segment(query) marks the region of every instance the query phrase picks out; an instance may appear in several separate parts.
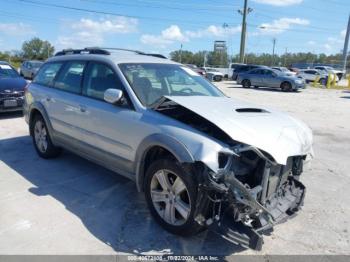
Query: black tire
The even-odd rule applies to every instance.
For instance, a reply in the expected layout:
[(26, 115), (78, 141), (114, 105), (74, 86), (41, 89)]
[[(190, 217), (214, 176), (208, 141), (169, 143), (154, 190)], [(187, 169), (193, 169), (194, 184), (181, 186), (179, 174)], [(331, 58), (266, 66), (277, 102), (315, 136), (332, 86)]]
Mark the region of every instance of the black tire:
[(281, 87), (282, 91), (287, 92), (292, 91), (292, 85), (288, 82), (283, 82), (281, 85)]
[[(144, 189), (146, 201), (152, 215), (158, 224), (168, 231), (174, 234), (179, 235), (186, 236), (193, 235), (197, 233), (203, 229), (203, 226), (200, 226), (194, 219), (194, 214), (196, 205), (197, 193), (197, 185), (190, 174), (188, 174), (180, 164), (176, 161), (168, 159), (161, 159), (152, 163), (146, 172), (145, 183), (145, 187)], [(189, 214), (187, 218), (183, 224), (178, 225), (174, 225), (169, 223), (164, 219), (161, 216), (156, 209), (155, 205), (153, 203), (151, 194), (152, 180), (156, 173), (162, 170), (167, 170), (179, 177), (182, 181), (186, 187), (186, 193), (187, 199), (190, 204), (190, 210)], [(177, 215), (181, 214), (174, 207), (174, 215), (177, 211)], [(168, 180), (171, 186), (171, 180), (167, 174)], [(165, 212), (165, 206), (164, 208), (164, 214)]]
[(255, 89), (259, 88), (259, 86), (254, 86)]
[[(38, 114), (39, 115), (36, 115), (32, 122), (30, 126), (30, 133), (32, 137), (34, 146), (39, 156), (45, 159), (53, 158), (58, 156), (61, 152), (61, 148), (59, 148), (53, 145), (47, 126), (42, 116)], [(47, 146), (45, 147), (40, 147), (40, 143), (38, 141), (38, 135), (36, 135), (36, 125), (39, 125), (39, 121), (42, 125), (42, 130), (44, 129), (46, 133), (46, 140)]]
[(251, 83), (250, 80), (246, 79), (245, 78), (242, 82), (242, 87), (245, 88), (250, 88), (251, 87)]

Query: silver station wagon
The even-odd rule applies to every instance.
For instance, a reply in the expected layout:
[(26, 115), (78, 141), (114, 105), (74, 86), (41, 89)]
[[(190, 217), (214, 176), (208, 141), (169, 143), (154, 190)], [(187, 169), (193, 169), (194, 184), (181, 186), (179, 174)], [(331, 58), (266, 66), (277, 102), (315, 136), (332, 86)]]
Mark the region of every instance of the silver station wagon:
[(25, 92), (25, 116), (37, 153), (44, 158), (57, 157), (62, 149), (71, 151), (135, 181), (139, 192), (143, 192), (153, 218), (163, 227), (174, 234), (191, 235), (208, 228), (233, 243), (259, 250), (262, 246), (264, 233), (271, 231), (274, 225), (294, 215), (303, 204), (305, 188), (300, 181), (304, 163), (312, 158), (312, 131), (303, 123), (285, 114), (227, 97), (206, 79), (187, 67), (164, 58), (160, 55), (121, 49), (86, 48), (81, 50), (63, 50), (45, 62)]

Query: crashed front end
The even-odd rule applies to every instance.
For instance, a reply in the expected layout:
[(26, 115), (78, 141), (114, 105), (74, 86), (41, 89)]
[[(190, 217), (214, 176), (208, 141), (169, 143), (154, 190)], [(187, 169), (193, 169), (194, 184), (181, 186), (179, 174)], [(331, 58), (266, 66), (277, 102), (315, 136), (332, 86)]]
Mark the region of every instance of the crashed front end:
[(200, 133), (181, 134), (177, 128), (176, 137), (186, 145), (193, 155), (195, 162), (194, 170), (197, 174), (198, 192), (195, 220), (200, 224), (219, 234), (231, 242), (260, 251), (263, 242), (262, 235), (271, 231), (274, 225), (283, 222), (294, 215), (302, 207), (305, 194), (305, 187), (299, 180), (303, 170), (304, 164), (313, 158), (312, 139), (312, 132), (304, 123), (285, 114), (267, 108), (255, 107), (246, 103), (228, 98), (198, 97), (166, 97), (155, 107), (156, 111), (193, 128)]
[(302, 207), (305, 194), (305, 186), (298, 180), (303, 170), (303, 166), (306, 156), (297, 156), (289, 157), (286, 165), (277, 164), (268, 156), (256, 148), (240, 146), (234, 149), (235, 154), (219, 156), (221, 169), (215, 173), (203, 165), (201, 169), (197, 206), (195, 219), (198, 223), (207, 227), (233, 243), (260, 251), (263, 243), (263, 234), (269, 233), (274, 225), (285, 221), (294, 215)]

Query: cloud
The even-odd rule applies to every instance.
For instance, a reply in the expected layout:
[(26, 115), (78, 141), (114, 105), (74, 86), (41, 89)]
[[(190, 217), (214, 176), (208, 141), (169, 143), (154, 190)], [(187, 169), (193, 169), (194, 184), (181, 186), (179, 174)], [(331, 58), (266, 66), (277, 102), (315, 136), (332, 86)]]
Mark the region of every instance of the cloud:
[(316, 43), (316, 42), (312, 40), (311, 40), (307, 42), (307, 44), (312, 46), (317, 44)]
[(286, 18), (281, 18), (277, 20), (275, 20), (270, 23), (262, 23), (258, 28), (258, 32), (254, 33), (257, 35), (271, 35), (280, 34), (292, 27), (294, 25), (307, 25), (310, 23), (309, 20), (298, 18), (288, 18), (284, 17)]
[(185, 33), (188, 37), (193, 38), (212, 37), (223, 37), (235, 34), (235, 33), (239, 33), (241, 30), (241, 26), (232, 27), (224, 28), (220, 26), (211, 25), (207, 27), (207, 28), (195, 31), (186, 31)]
[(297, 5), (303, 2), (303, 0), (252, 0), (257, 3), (270, 5), (277, 6), (284, 6)]
[(341, 37), (345, 38), (346, 34), (346, 29), (342, 30), (340, 33)]
[(0, 33), (1, 33), (12, 36), (22, 36), (33, 35), (37, 33), (32, 29), (32, 27), (23, 23), (0, 23)]
[(143, 44), (152, 45), (156, 45), (162, 48), (165, 48), (166, 46), (171, 44), (175, 42), (188, 42), (189, 38), (184, 35), (178, 25), (171, 25), (171, 26), (163, 30), (159, 35), (143, 34), (140, 39)]
[(69, 22), (68, 27), (70, 34), (62, 35), (57, 38), (56, 45), (62, 48), (78, 48), (90, 46), (98, 46), (103, 44), (104, 40), (107, 35), (132, 33), (137, 31), (138, 21), (137, 19), (124, 17), (117, 17), (112, 19), (104, 18), (97, 20), (82, 18), (78, 21), (73, 22), (71, 21)]
[(106, 19), (102, 19), (98, 21), (97, 21), (90, 19), (83, 18), (81, 19), (76, 23), (72, 25), (72, 29), (88, 32), (93, 32), (98, 34), (109, 33), (128, 33), (135, 32), (137, 28), (138, 22), (138, 20), (133, 18), (119, 17), (116, 18), (111, 20)]
[(191, 31), (187, 30), (188, 31), (183, 32), (178, 25), (171, 25), (171, 26), (163, 30), (159, 35), (147, 34), (142, 35), (140, 39), (143, 44), (152, 45), (156, 45), (161, 48), (163, 48), (176, 42), (189, 42), (192, 38), (215, 37), (223, 37), (237, 33), (241, 31), (241, 26), (224, 28), (220, 26), (211, 25), (206, 28), (195, 31)]

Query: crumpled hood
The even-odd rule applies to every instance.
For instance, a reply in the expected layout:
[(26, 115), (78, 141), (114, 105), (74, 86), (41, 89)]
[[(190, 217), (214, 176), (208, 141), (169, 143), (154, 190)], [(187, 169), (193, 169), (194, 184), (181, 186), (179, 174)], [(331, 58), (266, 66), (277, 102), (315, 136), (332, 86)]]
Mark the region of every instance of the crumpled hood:
[(313, 154), (312, 145), (312, 131), (302, 122), (283, 113), (259, 106), (254, 105), (238, 100), (226, 97), (192, 96), (167, 96), (167, 98), (207, 119), (221, 129), (234, 140), (249, 145), (254, 146), (270, 154), (275, 160), (279, 164), (285, 165), (289, 156), (304, 155)]

